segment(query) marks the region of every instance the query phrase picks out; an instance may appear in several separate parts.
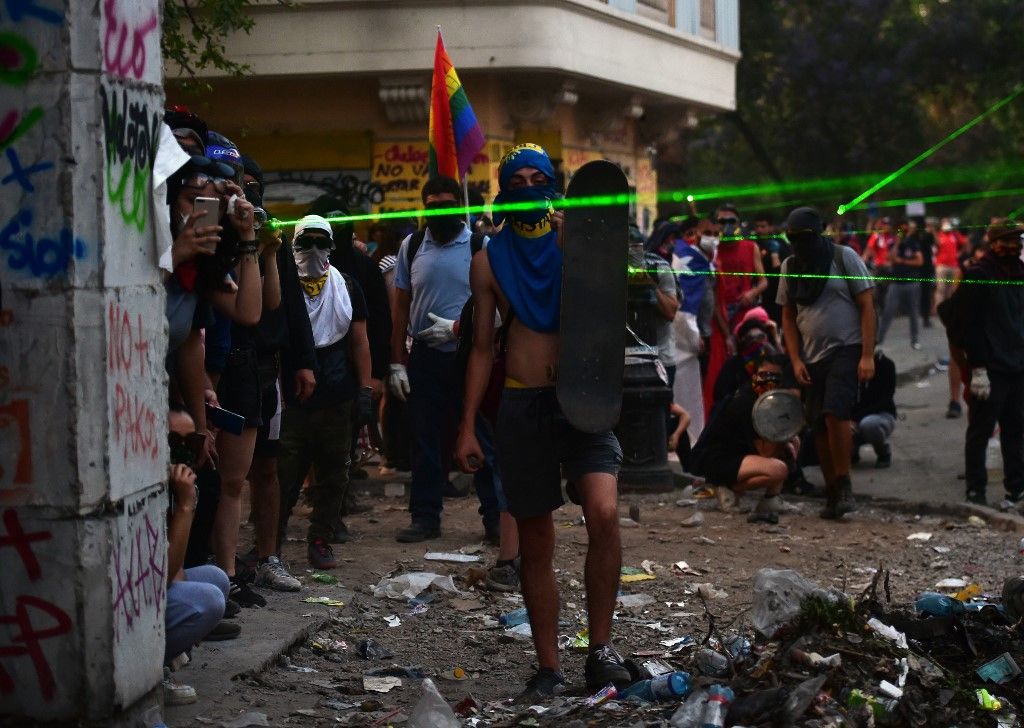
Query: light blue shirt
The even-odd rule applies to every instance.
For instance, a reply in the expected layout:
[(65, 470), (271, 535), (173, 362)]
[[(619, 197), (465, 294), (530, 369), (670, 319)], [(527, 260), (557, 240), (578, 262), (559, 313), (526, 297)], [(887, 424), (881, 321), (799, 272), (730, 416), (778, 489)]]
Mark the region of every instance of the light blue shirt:
[[(428, 228), (412, 262), (412, 271), (409, 267), (408, 250), (411, 234), (402, 242), (395, 268), (394, 284), (396, 288), (411, 292), (411, 301), (408, 334), (415, 339), (418, 332), (430, 327), (433, 323), (426, 314), (431, 313), (446, 319), (458, 320), (465, 304), (471, 294), (469, 278), (472, 253), (470, 241), (472, 233), (463, 222), (462, 230), (456, 238), (447, 244), (439, 244), (434, 241)], [(434, 347), (440, 351), (450, 352), (456, 350), (457, 342), (451, 341)]]

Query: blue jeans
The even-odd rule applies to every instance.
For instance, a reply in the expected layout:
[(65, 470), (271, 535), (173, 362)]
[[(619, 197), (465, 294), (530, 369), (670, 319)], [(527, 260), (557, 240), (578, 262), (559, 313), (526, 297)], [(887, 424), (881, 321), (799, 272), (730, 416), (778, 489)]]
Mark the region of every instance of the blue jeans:
[[(410, 382), (409, 409), (412, 434), (412, 478), (409, 509), (412, 521), (431, 527), (439, 526), (443, 504), (443, 489), (448, 480), (462, 400), (462, 381), (456, 375), (456, 352), (442, 352), (420, 343), (414, 343), (407, 367)], [(476, 431), (487, 464), (474, 474), (474, 487), (481, 504), (479, 509), (485, 528), (497, 528), (499, 515), (504, 506), (495, 463), (493, 437), (483, 421), (478, 419)]]
[(189, 650), (212, 630), (224, 616), (225, 604), (229, 589), (229, 581), (225, 572), (213, 565), (203, 565), (185, 570), (185, 580), (173, 582), (168, 586), (165, 619), (165, 664), (178, 655)]
[(877, 456), (883, 454), (894, 429), (897, 418), (887, 412), (883, 412), (865, 416), (855, 424), (854, 445), (857, 446), (862, 443), (871, 445)]

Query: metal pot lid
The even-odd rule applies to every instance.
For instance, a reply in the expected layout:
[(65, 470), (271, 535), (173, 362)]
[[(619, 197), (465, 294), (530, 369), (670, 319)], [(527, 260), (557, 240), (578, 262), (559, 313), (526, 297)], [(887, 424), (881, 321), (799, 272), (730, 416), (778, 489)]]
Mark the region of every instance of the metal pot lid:
[(772, 390), (760, 395), (755, 402), (752, 411), (752, 421), (755, 432), (766, 440), (779, 443), (787, 442), (795, 436), (803, 429), (805, 422), (804, 412), (799, 396), (791, 392), (783, 390)]

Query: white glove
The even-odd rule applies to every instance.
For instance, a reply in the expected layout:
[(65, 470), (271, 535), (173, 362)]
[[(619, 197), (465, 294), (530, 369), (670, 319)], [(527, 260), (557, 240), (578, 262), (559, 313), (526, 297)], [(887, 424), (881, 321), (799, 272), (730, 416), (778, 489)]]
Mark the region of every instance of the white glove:
[(442, 318), (432, 313), (426, 314), (430, 320), (434, 322), (431, 326), (420, 331), (416, 335), (416, 339), (432, 345), (443, 344), (457, 339), (454, 329), (454, 320)]
[(974, 368), (971, 370), (970, 391), (972, 396), (980, 400), (987, 400), (991, 393), (991, 384), (985, 368)]
[(397, 363), (391, 363), (388, 378), (388, 386), (391, 393), (401, 401), (406, 401), (411, 389), (405, 364)]

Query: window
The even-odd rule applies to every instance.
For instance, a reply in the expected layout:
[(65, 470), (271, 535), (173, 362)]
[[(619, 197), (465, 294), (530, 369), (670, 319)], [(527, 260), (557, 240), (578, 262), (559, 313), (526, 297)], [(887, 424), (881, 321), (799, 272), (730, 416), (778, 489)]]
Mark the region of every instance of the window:
[(701, 36), (709, 40), (716, 41), (716, 0), (700, 0), (700, 32)]

